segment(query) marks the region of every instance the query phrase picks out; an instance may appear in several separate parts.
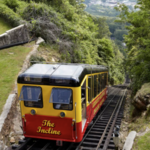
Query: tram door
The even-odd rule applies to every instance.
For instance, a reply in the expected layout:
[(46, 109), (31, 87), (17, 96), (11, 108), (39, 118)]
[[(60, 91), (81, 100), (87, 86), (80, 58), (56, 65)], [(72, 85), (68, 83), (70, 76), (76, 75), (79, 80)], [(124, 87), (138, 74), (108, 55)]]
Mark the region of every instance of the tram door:
[(86, 79), (81, 87), (81, 100), (82, 114), (82, 131), (83, 131), (86, 121)]

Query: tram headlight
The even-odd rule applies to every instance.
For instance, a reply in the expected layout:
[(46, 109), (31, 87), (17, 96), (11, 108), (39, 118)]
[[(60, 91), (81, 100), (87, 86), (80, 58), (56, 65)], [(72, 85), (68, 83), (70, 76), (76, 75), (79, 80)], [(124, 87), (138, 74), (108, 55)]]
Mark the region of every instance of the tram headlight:
[(31, 111), (32, 116), (33, 115), (37, 114), (36, 113), (36, 112), (33, 108)]
[(61, 112), (60, 115), (61, 118), (64, 118), (65, 117), (65, 113), (63, 112)]

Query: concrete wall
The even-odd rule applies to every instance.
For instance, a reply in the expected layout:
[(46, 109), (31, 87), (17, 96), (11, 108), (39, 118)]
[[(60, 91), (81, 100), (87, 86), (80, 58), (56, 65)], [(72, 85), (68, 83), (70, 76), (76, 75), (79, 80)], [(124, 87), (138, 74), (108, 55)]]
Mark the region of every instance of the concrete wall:
[(26, 25), (21, 25), (19, 26), (14, 28), (5, 32), (5, 33), (0, 35), (0, 47), (6, 46), (9, 45), (18, 43), (27, 42), (29, 39), (29, 35)]

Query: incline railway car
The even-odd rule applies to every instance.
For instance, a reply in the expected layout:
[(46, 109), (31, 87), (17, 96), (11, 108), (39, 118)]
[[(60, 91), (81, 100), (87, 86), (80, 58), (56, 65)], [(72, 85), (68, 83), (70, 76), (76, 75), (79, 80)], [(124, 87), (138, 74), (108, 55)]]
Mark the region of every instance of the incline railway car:
[(83, 137), (87, 127), (94, 117), (102, 105), (105, 100), (107, 96), (107, 91), (108, 69), (103, 66), (92, 65), (70, 64), (34, 64), (22, 74), (18, 78), (18, 93), (20, 102), (21, 110), (22, 121), (24, 134), (25, 137), (45, 139), (60, 141), (76, 142), (80, 142)]

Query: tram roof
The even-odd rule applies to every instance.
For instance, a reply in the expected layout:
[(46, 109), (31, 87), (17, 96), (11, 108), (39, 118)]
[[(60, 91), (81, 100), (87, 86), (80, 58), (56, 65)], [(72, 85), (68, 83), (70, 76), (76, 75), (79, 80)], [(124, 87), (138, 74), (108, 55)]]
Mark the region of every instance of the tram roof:
[(80, 86), (81, 83), (86, 74), (90, 74), (109, 71), (108, 70), (106, 67), (100, 65), (96, 65), (78, 64), (34, 64), (23, 73), (22, 74), (18, 76), (18, 83), (31, 84), (50, 85), (67, 86), (71, 86), (75, 87)]

